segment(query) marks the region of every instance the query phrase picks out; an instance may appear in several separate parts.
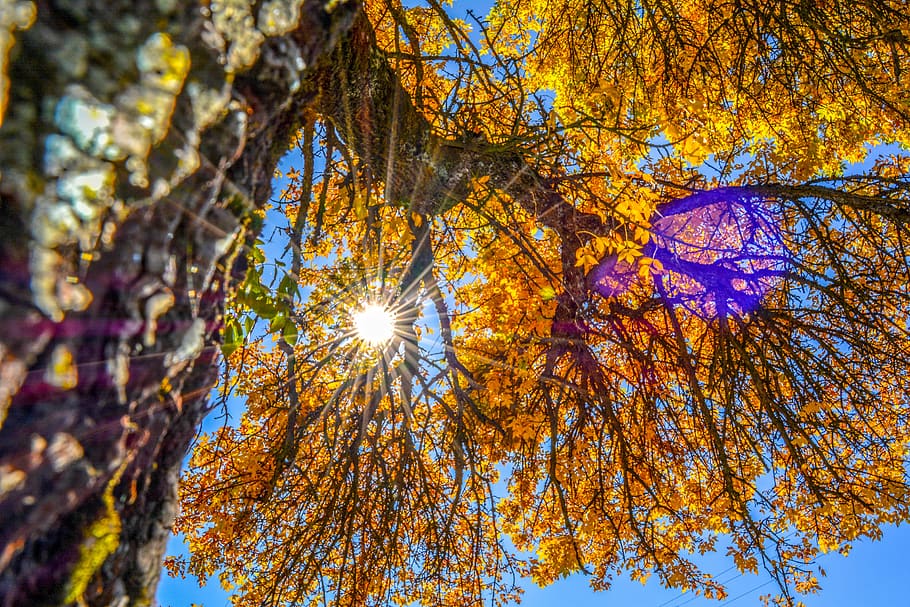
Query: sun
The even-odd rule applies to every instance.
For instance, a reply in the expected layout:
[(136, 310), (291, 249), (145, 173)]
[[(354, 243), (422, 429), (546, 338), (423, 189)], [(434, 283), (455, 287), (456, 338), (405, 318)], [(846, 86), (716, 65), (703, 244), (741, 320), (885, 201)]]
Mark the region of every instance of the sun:
[(395, 317), (387, 308), (378, 304), (368, 304), (359, 311), (353, 314), (352, 318), (355, 332), (358, 338), (372, 346), (380, 346), (392, 338), (395, 324)]

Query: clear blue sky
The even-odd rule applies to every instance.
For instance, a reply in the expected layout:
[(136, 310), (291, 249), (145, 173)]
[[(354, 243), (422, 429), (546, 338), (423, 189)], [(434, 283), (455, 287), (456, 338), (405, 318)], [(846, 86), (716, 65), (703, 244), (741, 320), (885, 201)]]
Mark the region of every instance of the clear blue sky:
[[(836, 553), (825, 555), (819, 562), (829, 575), (822, 580), (823, 591), (819, 594), (805, 598), (806, 607), (893, 607), (910, 606), (910, 590), (905, 586), (908, 573), (907, 553), (910, 549), (910, 525), (887, 528), (881, 542), (863, 542), (856, 545), (851, 555), (845, 558)], [(580, 575), (569, 577), (543, 590), (529, 582), (524, 586), (527, 590), (522, 605), (526, 607), (552, 607), (565, 605), (572, 607), (716, 607), (728, 605), (756, 607), (760, 604), (759, 595), (773, 591), (773, 584), (758, 587), (768, 581), (768, 576), (740, 575), (733, 570), (718, 577), (728, 581), (729, 598), (723, 602), (706, 600), (692, 595), (664, 589), (652, 579), (644, 586), (626, 579), (618, 580), (610, 591), (594, 593), (587, 585), (585, 578)], [(215, 579), (205, 588), (199, 588), (195, 579), (170, 579), (164, 573), (158, 592), (158, 602), (165, 607), (187, 607), (192, 603), (199, 603), (207, 607), (228, 607), (229, 601)], [(181, 549), (179, 538), (172, 538), (168, 553), (178, 553)], [(719, 573), (729, 566), (721, 563), (714, 572)]]

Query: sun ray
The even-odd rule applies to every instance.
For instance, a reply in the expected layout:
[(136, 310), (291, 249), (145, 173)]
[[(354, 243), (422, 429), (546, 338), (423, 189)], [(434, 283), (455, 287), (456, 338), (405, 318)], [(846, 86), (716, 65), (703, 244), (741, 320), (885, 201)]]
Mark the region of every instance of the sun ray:
[(352, 320), (357, 337), (371, 346), (376, 347), (383, 345), (393, 337), (395, 326), (395, 315), (383, 305), (377, 304), (368, 304), (352, 315)]

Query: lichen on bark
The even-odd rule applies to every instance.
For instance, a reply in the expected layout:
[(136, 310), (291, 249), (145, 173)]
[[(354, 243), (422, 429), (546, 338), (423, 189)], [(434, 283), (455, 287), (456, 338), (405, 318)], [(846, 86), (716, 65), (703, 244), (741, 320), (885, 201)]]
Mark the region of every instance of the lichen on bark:
[[(32, 18), (27, 1), (0, 6), (0, 84), (10, 88), (0, 134), (0, 469), (0, 605), (83, 602), (88, 605), (143, 604), (151, 601), (174, 512), (178, 467), (207, 408), (207, 395), (214, 381), (223, 300), (233, 281), (239, 246), (255, 236), (250, 212), (266, 202), (277, 154), (297, 126), (301, 108), (313, 101), (313, 91), (300, 86), (350, 24), (357, 5), (341, 3), (329, 13), (321, 1), (265, 1), (254, 15), (245, 1), (135, 3), (125, 0), (64, 0), (39, 4)], [(52, 598), (45, 592), (50, 586), (62, 591)]]
[(99, 516), (87, 528), (79, 548), (79, 557), (73, 568), (64, 590), (64, 603), (83, 602), (86, 589), (94, 576), (106, 560), (117, 548), (122, 527), (121, 520), (114, 503), (114, 490), (128, 462), (124, 461), (108, 483), (102, 496), (102, 508)]

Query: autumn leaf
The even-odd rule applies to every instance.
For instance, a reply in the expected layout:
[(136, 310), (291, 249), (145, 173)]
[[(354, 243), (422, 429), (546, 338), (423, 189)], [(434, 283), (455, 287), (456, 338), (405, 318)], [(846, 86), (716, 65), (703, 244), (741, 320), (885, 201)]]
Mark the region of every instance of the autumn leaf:
[[(237, 423), (200, 438), (184, 479), (178, 523), (191, 547), (187, 572), (203, 577), (222, 571), (238, 605), (290, 603), (467, 605), (513, 601), (522, 575), (544, 585), (583, 569), (599, 589), (619, 574), (723, 599), (726, 589), (695, 555), (718, 551), (741, 572), (769, 571), (785, 596), (818, 588), (807, 562), (910, 518), (906, 466), (910, 310), (901, 305), (909, 283), (906, 157), (868, 148), (870, 142), (910, 143), (905, 87), (897, 76), (910, 70), (909, 42), (892, 35), (910, 22), (900, 3), (810, 3), (795, 13), (770, 2), (745, 11), (726, 2), (592, 3), (499, 1), (471, 34), (446, 3), (365, 2), (355, 33), (312, 78), (315, 139), (295, 139), (303, 158), (286, 175), (312, 197), (306, 218), (279, 204), (269, 221), (298, 227), (294, 243), (274, 239), (268, 248), (285, 251), (281, 266), (258, 245), (249, 250), (250, 270), (234, 295), (223, 333), (228, 377), (246, 407)], [(358, 335), (353, 316), (367, 305), (380, 305), (392, 317), (392, 337), (373, 345)]]

